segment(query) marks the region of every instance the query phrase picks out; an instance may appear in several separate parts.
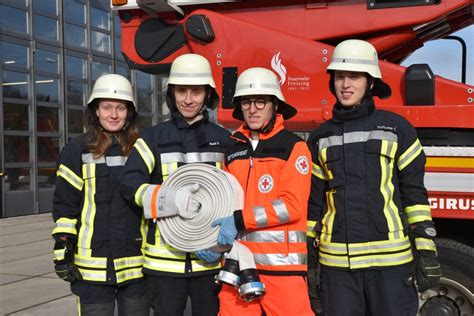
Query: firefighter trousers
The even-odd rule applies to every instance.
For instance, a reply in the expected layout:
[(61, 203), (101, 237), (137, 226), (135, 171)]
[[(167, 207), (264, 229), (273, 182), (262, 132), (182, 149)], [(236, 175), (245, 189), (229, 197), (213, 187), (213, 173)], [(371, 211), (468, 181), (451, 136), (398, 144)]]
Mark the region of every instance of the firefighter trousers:
[(259, 274), (260, 280), (265, 285), (266, 293), (261, 298), (248, 302), (239, 298), (236, 288), (224, 284), (220, 293), (219, 292), (220, 307), (219, 316), (260, 316), (264, 312), (266, 316), (283, 315), (314, 316), (315, 314), (311, 309), (306, 280), (303, 276), (272, 276)]
[(191, 302), (192, 316), (210, 316), (217, 315), (219, 305), (218, 294), (221, 286), (214, 282), (214, 275), (186, 277), (151, 276), (147, 274), (147, 293), (153, 308), (155, 316), (182, 316), (185, 310), (189, 296)]
[(375, 270), (371, 270), (367, 269), (355, 271), (350, 271), (332, 268), (321, 265), (321, 274), (320, 287), (321, 302), (324, 316), (376, 316), (380, 315), (389, 316), (415, 316), (418, 308), (418, 298), (415, 286), (413, 281), (412, 264), (410, 263), (399, 266)]
[(149, 316), (150, 306), (146, 293), (146, 287), (144, 279), (137, 282), (127, 284), (122, 286), (104, 285), (92, 284), (81, 281), (76, 281), (71, 284), (71, 290), (77, 297), (77, 301), (78, 315), (87, 316), (113, 316), (116, 302), (117, 301), (118, 316)]

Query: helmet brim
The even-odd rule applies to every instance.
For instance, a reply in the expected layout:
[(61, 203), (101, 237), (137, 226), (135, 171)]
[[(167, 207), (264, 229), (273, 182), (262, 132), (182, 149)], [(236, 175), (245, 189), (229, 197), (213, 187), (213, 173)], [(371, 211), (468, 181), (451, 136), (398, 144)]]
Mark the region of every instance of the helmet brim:
[[(282, 115), (285, 120), (289, 120), (297, 114), (297, 112), (296, 108), (295, 108), (289, 104), (283, 101), (279, 100), (278, 103), (278, 108), (276, 112)], [(237, 120), (244, 121), (244, 118), (242, 110), (240, 106), (237, 101), (238, 99), (239, 98), (235, 98), (234, 107), (232, 115), (233, 118)]]

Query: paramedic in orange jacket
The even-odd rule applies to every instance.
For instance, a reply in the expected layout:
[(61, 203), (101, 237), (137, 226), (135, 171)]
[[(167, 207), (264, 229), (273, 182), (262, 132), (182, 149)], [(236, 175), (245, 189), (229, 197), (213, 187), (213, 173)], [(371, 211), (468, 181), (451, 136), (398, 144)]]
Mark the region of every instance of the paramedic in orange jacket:
[(236, 238), (249, 248), (253, 254), (260, 279), (266, 286), (266, 294), (259, 299), (249, 302), (239, 299), (236, 289), (228, 285), (224, 284), (219, 295), (220, 305), (220, 315), (261, 315), (262, 311), (269, 315), (314, 315), (310, 306), (305, 276), (307, 271), (306, 229), (307, 203), (309, 197), (311, 176), (310, 167), (310, 151), (302, 139), (284, 128), (284, 120), (293, 117), (297, 110), (287, 103), (281, 92), (279, 81), (273, 72), (264, 68), (249, 68), (239, 76), (233, 101), (234, 105), (233, 117), (245, 123), (232, 135), (225, 162), (226, 169), (236, 177), (244, 189), (245, 197), (245, 205), (243, 210), (238, 210), (231, 216), (216, 220), (213, 225), (220, 225), (218, 240), (219, 245), (231, 245)]

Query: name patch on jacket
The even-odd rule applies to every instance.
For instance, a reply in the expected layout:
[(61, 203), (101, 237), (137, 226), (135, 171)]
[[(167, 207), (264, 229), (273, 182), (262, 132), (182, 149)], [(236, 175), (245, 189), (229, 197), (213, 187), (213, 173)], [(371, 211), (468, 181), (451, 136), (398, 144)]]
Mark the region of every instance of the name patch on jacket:
[(235, 158), (240, 157), (247, 156), (248, 154), (248, 149), (244, 149), (246, 150), (239, 151), (231, 154), (227, 156), (227, 161), (228, 163), (235, 159)]

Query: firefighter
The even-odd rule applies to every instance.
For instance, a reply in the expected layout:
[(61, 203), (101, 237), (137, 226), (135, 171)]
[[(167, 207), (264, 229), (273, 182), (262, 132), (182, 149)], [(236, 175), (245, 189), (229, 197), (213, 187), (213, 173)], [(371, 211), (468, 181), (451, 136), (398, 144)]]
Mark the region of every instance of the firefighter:
[(319, 244), (319, 262), (321, 266), (320, 295), (324, 315), (417, 315), (418, 301), (415, 285), (420, 293), (434, 286), (442, 275), (433, 239), (436, 233), (423, 181), (426, 158), (414, 128), (406, 119), (394, 113), (376, 109), (373, 97), (388, 98), (391, 94), (391, 88), (382, 80), (376, 50), (370, 43), (360, 40), (346, 40), (336, 46), (327, 70), (330, 75), (329, 88), (337, 100), (333, 108), (333, 118), (312, 132), (308, 140), (313, 162), (312, 183), (308, 212), (309, 218), (315, 225), (314, 233)]
[(314, 315), (310, 306), (305, 277), (307, 269), (306, 230), (307, 205), (310, 189), (310, 152), (304, 141), (299, 137), (285, 129), (283, 122), (296, 114), (296, 109), (286, 102), (275, 74), (268, 69), (256, 67), (245, 70), (238, 78), (233, 102), (234, 106), (233, 117), (244, 122), (232, 136), (226, 156), (225, 166), (228, 171), (235, 176), (244, 189), (245, 199), (243, 210), (236, 210), (233, 215), (216, 220), (212, 225), (220, 226), (218, 241), (219, 245), (231, 245), (236, 238), (252, 251), (260, 279), (265, 284), (266, 294), (257, 300), (249, 302), (240, 299), (235, 289), (225, 283), (219, 295), (220, 303), (220, 315), (259, 315), (263, 312), (267, 315)]
[(117, 301), (119, 315), (149, 315), (149, 305), (146, 294), (146, 286), (142, 270), (143, 260), (142, 247), (144, 239), (142, 215), (139, 208), (130, 206), (121, 196), (119, 190), (118, 177), (138, 135), (135, 129), (136, 110), (132, 87), (129, 81), (120, 75), (108, 74), (98, 78), (87, 103), (85, 114), (86, 133), (79, 137), (71, 140), (62, 150), (58, 163), (56, 186), (54, 194), (52, 215), (55, 223), (52, 233), (55, 240), (54, 253), (55, 271), (60, 278), (71, 283), (71, 290), (77, 297), (78, 315), (114, 315), (115, 301)]
[(220, 271), (220, 261), (208, 263), (196, 257), (196, 253), (184, 253), (166, 244), (161, 235), (155, 219), (165, 215), (169, 216), (177, 214), (186, 218), (192, 217), (199, 209), (194, 206), (192, 195), (200, 188), (193, 185), (176, 190), (161, 185), (171, 172), (185, 164), (192, 163), (207, 163), (221, 168), (224, 160), (224, 154), (230, 134), (227, 130), (209, 121), (207, 108), (215, 109), (219, 101), (209, 62), (202, 56), (195, 54), (185, 54), (175, 59), (171, 66), (167, 87), (166, 101), (171, 113), (171, 120), (164, 122), (144, 131), (134, 147), (126, 165), (120, 181), (122, 194), (130, 201), (143, 208), (145, 212), (145, 217), (153, 219), (148, 222), (148, 232), (145, 253), (144, 272), (147, 276), (147, 288), (156, 315), (182, 315), (189, 296), (191, 300), (193, 315), (211, 316), (217, 314), (219, 303), (217, 295), (220, 288), (214, 281), (214, 276)]

